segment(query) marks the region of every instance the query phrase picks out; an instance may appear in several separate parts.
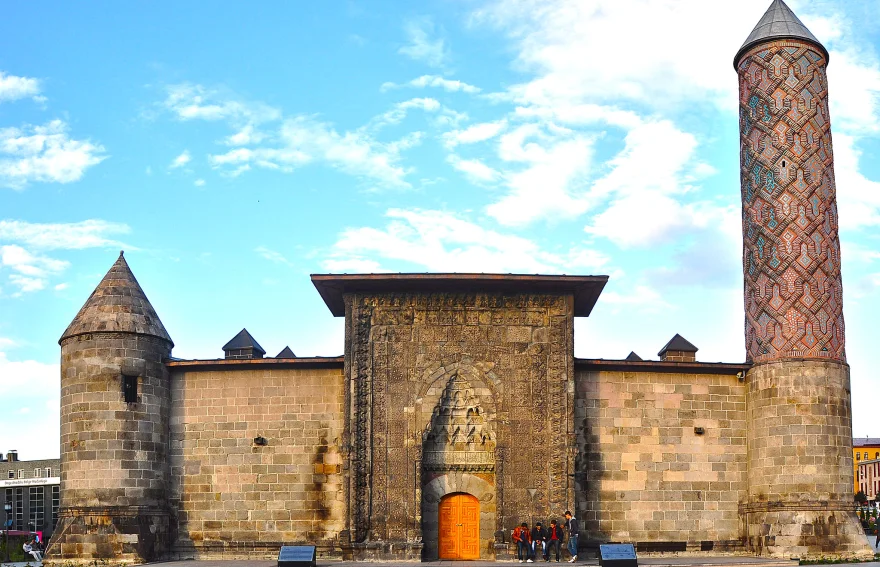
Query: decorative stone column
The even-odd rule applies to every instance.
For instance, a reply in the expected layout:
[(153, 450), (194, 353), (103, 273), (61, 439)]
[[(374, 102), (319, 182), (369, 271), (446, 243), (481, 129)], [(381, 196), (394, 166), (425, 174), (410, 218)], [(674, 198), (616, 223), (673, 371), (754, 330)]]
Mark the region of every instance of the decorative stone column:
[(849, 368), (845, 359), (840, 250), (826, 71), (829, 53), (781, 0), (775, 0), (734, 59), (740, 86), (741, 169), (744, 253), (745, 338), (748, 360), (754, 364), (748, 375), (748, 495), (741, 507), (748, 544), (761, 554), (780, 557), (869, 557), (873, 555), (854, 511), (852, 488), (851, 414)]

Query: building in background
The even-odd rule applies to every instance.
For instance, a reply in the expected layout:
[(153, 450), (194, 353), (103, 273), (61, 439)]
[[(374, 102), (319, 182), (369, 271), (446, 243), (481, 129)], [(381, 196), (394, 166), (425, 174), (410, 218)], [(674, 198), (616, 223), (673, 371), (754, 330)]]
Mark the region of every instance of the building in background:
[(854, 487), (854, 494), (862, 489), (860, 479), (860, 465), (862, 461), (880, 459), (880, 438), (874, 438), (867, 437), (863, 438), (853, 438), (853, 465)]
[(859, 481), (859, 490), (864, 493), (869, 501), (876, 502), (878, 494), (880, 494), (880, 459), (870, 459), (858, 463), (857, 469), (857, 473)]
[(60, 459), (28, 460), (19, 460), (17, 451), (10, 451), (4, 456), (0, 454), (0, 514), (2, 514), (3, 505), (8, 502), (12, 504), (11, 530), (41, 532), (43, 538), (46, 542), (51, 536), (58, 521), (60, 502)]

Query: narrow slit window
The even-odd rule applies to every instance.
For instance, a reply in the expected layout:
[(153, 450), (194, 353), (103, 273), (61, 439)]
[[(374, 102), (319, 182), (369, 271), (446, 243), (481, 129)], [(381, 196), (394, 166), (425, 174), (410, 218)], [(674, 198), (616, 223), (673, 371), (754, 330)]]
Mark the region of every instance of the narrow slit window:
[(138, 396), (138, 377), (136, 376), (123, 375), (123, 391), (124, 401), (127, 403), (136, 403)]

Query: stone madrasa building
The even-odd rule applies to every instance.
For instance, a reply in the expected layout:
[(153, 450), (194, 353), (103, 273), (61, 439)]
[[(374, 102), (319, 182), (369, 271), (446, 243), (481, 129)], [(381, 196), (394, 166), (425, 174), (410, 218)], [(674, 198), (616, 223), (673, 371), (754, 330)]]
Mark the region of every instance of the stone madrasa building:
[(780, 557), (873, 556), (853, 509), (849, 368), (845, 360), (838, 226), (826, 75), (828, 52), (781, 0), (775, 0), (733, 60), (740, 84), (741, 163), (746, 364), (697, 363), (694, 346), (677, 336), (659, 353), (660, 361), (579, 359), (573, 357), (573, 318), (589, 316), (607, 280), (605, 276), (447, 274), (315, 275), (311, 279), (333, 316), (345, 317), (344, 355), (336, 358), (297, 358), (288, 350), (270, 359), (246, 331), (226, 345), (226, 359), (184, 360), (172, 358), (172, 341), (121, 255), (61, 337), (62, 498), (59, 525), (49, 545), (49, 557), (58, 561), (109, 558), (119, 562), (192, 557), (274, 556), (280, 545), (314, 542), (322, 555), (358, 559), (510, 558), (510, 531), (520, 520), (557, 518), (570, 507), (582, 521), (581, 548), (608, 541), (635, 542), (641, 550), (740, 551)]

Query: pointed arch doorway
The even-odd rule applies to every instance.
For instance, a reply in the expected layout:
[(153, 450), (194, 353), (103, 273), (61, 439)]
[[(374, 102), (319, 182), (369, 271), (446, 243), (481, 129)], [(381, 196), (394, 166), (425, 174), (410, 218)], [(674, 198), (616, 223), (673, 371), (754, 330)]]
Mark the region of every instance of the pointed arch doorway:
[(440, 559), (453, 560), (468, 560), (480, 558), (480, 504), (477, 498), (472, 495), (464, 493), (456, 493), (443, 496), (439, 506), (439, 536), (438, 546)]

